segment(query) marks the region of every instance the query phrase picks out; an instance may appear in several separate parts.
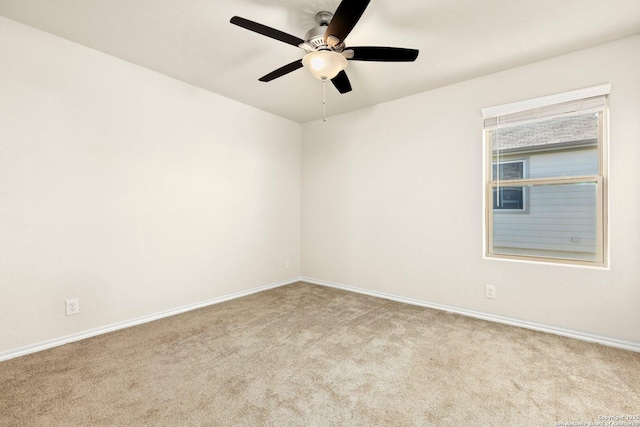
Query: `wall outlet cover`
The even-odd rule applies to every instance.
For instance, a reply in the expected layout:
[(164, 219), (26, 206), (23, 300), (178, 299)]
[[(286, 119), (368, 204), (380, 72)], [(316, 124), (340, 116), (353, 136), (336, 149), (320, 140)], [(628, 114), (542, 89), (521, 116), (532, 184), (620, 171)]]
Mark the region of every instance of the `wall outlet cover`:
[(80, 299), (76, 298), (74, 299), (70, 299), (65, 301), (65, 305), (66, 313), (67, 316), (74, 315), (79, 313), (79, 300)]
[(485, 296), (488, 298), (495, 299), (495, 291), (496, 293), (495, 285), (486, 285), (486, 286)]

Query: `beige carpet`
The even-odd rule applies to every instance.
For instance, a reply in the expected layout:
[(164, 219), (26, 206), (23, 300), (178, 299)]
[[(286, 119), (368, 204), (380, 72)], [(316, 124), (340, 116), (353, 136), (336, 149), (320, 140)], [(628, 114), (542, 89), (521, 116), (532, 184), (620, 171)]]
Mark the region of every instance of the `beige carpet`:
[(554, 426), (556, 422), (596, 422), (601, 415), (640, 414), (640, 354), (317, 286), (299, 283), (0, 363), (0, 426), (149, 425), (157, 426), (210, 425), (274, 426), (381, 425), (405, 426), (454, 425), (489, 426)]

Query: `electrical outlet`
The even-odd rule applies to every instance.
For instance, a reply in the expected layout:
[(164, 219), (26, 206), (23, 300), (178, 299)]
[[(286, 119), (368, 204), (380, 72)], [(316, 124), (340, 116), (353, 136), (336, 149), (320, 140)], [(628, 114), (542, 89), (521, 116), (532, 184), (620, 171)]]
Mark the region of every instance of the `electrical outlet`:
[(74, 315), (79, 313), (79, 300), (80, 299), (76, 298), (74, 299), (66, 300), (65, 303), (66, 310), (66, 314), (67, 316)]
[(286, 260), (285, 265), (285, 269), (291, 269), (291, 262), (290, 260)]
[(488, 298), (495, 299), (495, 291), (496, 293), (495, 285), (486, 285), (485, 295), (487, 299)]

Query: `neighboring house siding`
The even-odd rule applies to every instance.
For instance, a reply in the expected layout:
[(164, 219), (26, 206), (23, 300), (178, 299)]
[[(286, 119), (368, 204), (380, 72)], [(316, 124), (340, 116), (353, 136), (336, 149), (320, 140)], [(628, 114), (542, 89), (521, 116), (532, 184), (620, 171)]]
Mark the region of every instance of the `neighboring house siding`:
[[(500, 247), (509, 248), (509, 253), (514, 253), (513, 249), (539, 250), (538, 255), (542, 256), (546, 254), (556, 256), (556, 252), (563, 252), (565, 257), (588, 259), (596, 253), (596, 210), (597, 202), (595, 185), (565, 185), (561, 186), (537, 186), (528, 188), (526, 195), (526, 208), (524, 212), (502, 212), (494, 211), (494, 246), (499, 253)], [(529, 178), (568, 176), (591, 175), (598, 172), (598, 154), (596, 148), (532, 153), (526, 156), (521, 155), (502, 156), (501, 161), (528, 158), (528, 166)]]
[(596, 148), (589, 149), (546, 152), (530, 156), (529, 171), (529, 178), (567, 177), (585, 175), (592, 175), (598, 173), (598, 153)]

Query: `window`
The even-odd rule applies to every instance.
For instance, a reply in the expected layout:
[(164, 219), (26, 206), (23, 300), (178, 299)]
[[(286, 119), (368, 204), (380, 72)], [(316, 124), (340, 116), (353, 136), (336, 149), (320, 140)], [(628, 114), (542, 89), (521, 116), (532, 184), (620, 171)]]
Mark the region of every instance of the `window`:
[[(525, 211), (525, 190), (521, 187), (502, 187), (498, 188), (493, 188), (493, 207), (494, 211), (509, 211), (513, 212), (518, 211)], [(522, 159), (518, 161), (506, 161), (499, 163), (500, 169), (500, 180), (509, 180), (514, 179), (519, 180), (525, 178), (525, 163)], [(498, 180), (496, 176), (498, 163), (493, 163), (492, 180)]]
[(486, 240), (485, 245), (487, 257), (558, 262), (602, 266), (606, 265), (606, 177), (607, 96), (611, 85), (601, 86), (484, 109), (484, 136), (486, 156), (486, 187), (485, 198)]

